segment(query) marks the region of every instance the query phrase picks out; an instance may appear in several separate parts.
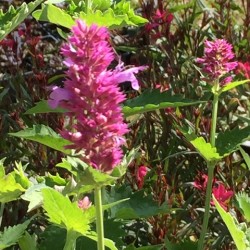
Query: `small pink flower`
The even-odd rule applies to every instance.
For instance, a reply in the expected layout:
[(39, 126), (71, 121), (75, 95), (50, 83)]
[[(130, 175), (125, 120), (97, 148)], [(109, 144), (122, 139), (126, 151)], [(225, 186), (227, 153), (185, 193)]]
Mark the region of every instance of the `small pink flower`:
[[(228, 73), (236, 68), (238, 63), (236, 62), (229, 62), (234, 58), (234, 54), (232, 51), (232, 45), (227, 42), (226, 40), (222, 39), (217, 39), (213, 41), (205, 41), (205, 49), (204, 56), (201, 58), (197, 58), (196, 62), (202, 65), (202, 69), (203, 73), (207, 76), (210, 83), (222, 78), (223, 77), (225, 77)], [(224, 85), (229, 82), (229, 79), (231, 82), (231, 78), (227, 78), (227, 80), (220, 84)]]
[(244, 62), (246, 63), (240, 62), (238, 62), (238, 66), (236, 70), (236, 73), (238, 74), (242, 74), (246, 77), (244, 78), (250, 79), (250, 62)]
[(89, 208), (92, 204), (93, 203), (89, 200), (88, 196), (85, 196), (83, 199), (78, 201), (78, 207), (82, 209), (83, 210), (85, 210)]
[(136, 174), (137, 184), (139, 189), (141, 189), (143, 186), (144, 182), (144, 178), (146, 175), (148, 171), (148, 168), (145, 166), (140, 166), (137, 170)]

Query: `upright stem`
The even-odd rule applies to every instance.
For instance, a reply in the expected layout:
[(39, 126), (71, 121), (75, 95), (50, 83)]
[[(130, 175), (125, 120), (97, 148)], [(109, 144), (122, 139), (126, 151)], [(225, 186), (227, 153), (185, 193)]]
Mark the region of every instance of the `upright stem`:
[(0, 227), (2, 223), (4, 209), (5, 205), (5, 203), (1, 203), (0, 210)]
[(211, 199), (212, 189), (213, 180), (214, 170), (215, 165), (214, 162), (210, 162), (212, 163), (208, 163), (208, 180), (206, 190), (206, 191), (205, 210), (201, 233), (200, 238), (198, 244), (198, 250), (203, 250), (203, 248), (205, 237), (207, 232), (207, 228), (209, 219), (210, 203)]
[(76, 240), (79, 236), (79, 233), (74, 231), (69, 231), (71, 230), (67, 231), (66, 242), (64, 247), (63, 250), (75, 250), (76, 248)]
[(97, 240), (98, 238), (97, 244), (98, 250), (105, 250), (104, 243), (104, 235), (103, 220), (102, 203), (102, 198), (101, 187), (97, 187), (95, 188), (95, 192), (94, 194), (95, 198), (96, 216), (96, 222)]
[[(211, 161), (207, 163), (208, 171), (208, 178), (206, 190), (205, 209), (204, 217), (202, 227), (200, 238), (198, 244), (198, 250), (203, 250), (203, 247), (207, 230), (209, 218), (210, 204), (212, 192), (212, 188), (214, 175), (214, 170), (216, 163), (215, 161)], [(212, 147), (215, 147), (215, 139), (217, 120), (218, 107), (219, 97), (219, 93), (218, 93), (220, 86), (219, 87), (219, 82), (217, 81), (214, 86), (214, 97), (213, 101), (212, 118), (212, 122), (210, 134), (210, 142)]]
[(210, 135), (210, 142), (213, 148), (214, 146), (215, 148), (215, 136), (216, 132), (217, 116), (218, 110), (219, 96), (216, 92), (214, 95), (213, 104), (212, 117), (212, 121)]

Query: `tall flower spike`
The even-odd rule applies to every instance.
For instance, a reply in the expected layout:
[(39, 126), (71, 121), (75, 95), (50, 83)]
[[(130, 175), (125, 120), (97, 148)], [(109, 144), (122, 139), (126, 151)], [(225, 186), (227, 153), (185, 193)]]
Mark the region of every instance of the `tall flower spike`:
[(75, 25), (72, 29), (73, 34), (69, 39), (68, 43), (63, 45), (61, 51), (66, 58), (64, 62), (68, 69), (66, 73), (68, 78), (64, 83), (64, 88), (54, 87), (50, 96), (49, 105), (53, 108), (59, 106), (67, 110), (67, 114), (69, 117), (69, 125), (60, 134), (72, 143), (66, 147), (78, 151), (84, 150), (83, 160), (91, 166), (104, 172), (109, 172), (121, 161), (122, 155), (120, 147), (125, 141), (123, 136), (128, 130), (127, 126), (123, 121), (122, 111), (119, 104), (125, 100), (125, 95), (119, 89), (118, 84), (127, 80), (131, 80), (133, 88), (138, 89), (139, 85), (133, 73), (143, 70), (147, 67), (135, 67), (127, 69), (120, 62), (114, 70), (110, 70), (107, 68), (114, 59), (115, 55), (109, 43), (109, 34), (107, 28), (94, 25), (88, 27), (82, 20), (77, 20)]
[(234, 58), (234, 54), (232, 51), (232, 45), (227, 42), (226, 40), (222, 39), (217, 39), (213, 41), (205, 41), (205, 47), (204, 56), (201, 58), (197, 58), (196, 62), (202, 64), (202, 69), (204, 74), (205, 73), (208, 78), (207, 80), (211, 82), (213, 82), (216, 80), (220, 79), (220, 85), (224, 85), (231, 81), (232, 77), (231, 76), (227, 77), (223, 80), (221, 80), (221, 77), (223, 77), (232, 70), (236, 68), (237, 66), (237, 62), (229, 62)]

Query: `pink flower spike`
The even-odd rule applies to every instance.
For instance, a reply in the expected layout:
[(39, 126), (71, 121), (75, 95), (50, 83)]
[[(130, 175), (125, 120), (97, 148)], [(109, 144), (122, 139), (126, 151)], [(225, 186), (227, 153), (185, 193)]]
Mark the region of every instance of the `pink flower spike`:
[(125, 69), (123, 63), (119, 62), (115, 69), (107, 69), (116, 56), (109, 42), (110, 38), (107, 28), (95, 25), (87, 26), (82, 20), (77, 20), (75, 25), (72, 29), (72, 34), (69, 38), (67, 43), (62, 46), (61, 52), (65, 58), (64, 62), (68, 69), (66, 72), (67, 77), (64, 83), (64, 88), (55, 87), (50, 95), (49, 105), (53, 108), (60, 106), (68, 111), (66, 114), (70, 121), (61, 132), (61, 136), (72, 143), (66, 147), (77, 151), (75, 152), (85, 152), (81, 155), (81, 159), (92, 167), (104, 172), (110, 173), (115, 166), (119, 164), (122, 158), (122, 153), (121, 146), (125, 143), (124, 134), (128, 132), (127, 124), (123, 120), (122, 110), (120, 105), (125, 99), (125, 95), (121, 92), (118, 84), (124, 81), (131, 81), (132, 85), (135, 89), (139, 88), (138, 82), (134, 75), (140, 71), (146, 68), (142, 66)]
[(146, 175), (148, 171), (148, 168), (145, 166), (140, 166), (137, 171), (136, 173), (136, 177), (139, 190), (140, 189), (143, 187), (144, 182), (144, 178)]
[[(234, 54), (232, 51), (232, 45), (227, 42), (226, 40), (222, 39), (217, 39), (213, 41), (205, 41), (205, 47), (204, 56), (201, 58), (197, 58), (196, 61), (197, 63), (202, 64), (202, 70), (204, 74), (208, 76), (210, 82), (214, 82), (214, 81), (219, 79), (224, 76), (237, 67), (238, 63), (236, 62), (230, 62), (230, 60), (234, 58)], [(221, 85), (225, 84), (231, 81), (228, 80), (230, 79), (225, 79), (227, 80), (222, 81)]]
[(92, 204), (92, 202), (90, 201), (88, 196), (85, 196), (83, 199), (78, 201), (78, 207), (82, 209), (83, 210), (85, 210), (89, 208)]

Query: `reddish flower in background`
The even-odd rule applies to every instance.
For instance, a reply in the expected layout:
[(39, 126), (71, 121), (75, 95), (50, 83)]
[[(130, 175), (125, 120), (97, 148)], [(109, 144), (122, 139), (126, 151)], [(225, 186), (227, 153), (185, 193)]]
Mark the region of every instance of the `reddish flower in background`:
[(139, 189), (141, 189), (143, 187), (144, 183), (144, 178), (146, 175), (148, 171), (148, 168), (145, 166), (140, 166), (137, 170), (136, 174), (137, 184)]
[(120, 103), (125, 100), (125, 96), (120, 90), (118, 84), (126, 80), (131, 81), (133, 89), (140, 89), (134, 74), (141, 70), (143, 70), (147, 67), (134, 67), (126, 69), (120, 61), (114, 70), (109, 70), (108, 67), (115, 58), (115, 55), (109, 41), (109, 34), (107, 28), (95, 25), (87, 26), (82, 20), (77, 20), (76, 25), (72, 29), (73, 35), (69, 37), (68, 43), (64, 44), (61, 49), (62, 53), (66, 58), (64, 62), (68, 69), (66, 73), (67, 79), (64, 83), (64, 88), (54, 87), (48, 102), (53, 109), (59, 106), (67, 110), (67, 114), (70, 119), (69, 124), (60, 134), (72, 143), (66, 148), (74, 149), (78, 152), (83, 151), (82, 159), (91, 166), (104, 172), (110, 172), (116, 165), (120, 163), (122, 156), (121, 146), (126, 140), (122, 137), (128, 130), (127, 125), (123, 122), (123, 118)]
[(238, 66), (236, 70), (236, 74), (241, 74), (245, 76), (245, 78), (250, 79), (250, 62), (244, 62), (246, 63), (240, 62), (238, 62)]
[[(224, 209), (225, 210), (227, 210), (227, 203), (228, 203), (230, 199), (234, 194), (232, 190), (227, 190), (223, 184), (221, 183), (220, 183), (216, 185), (218, 186), (213, 187), (213, 194), (216, 199)], [(214, 205), (214, 203), (215, 202), (211, 201), (211, 205)]]
[[(215, 179), (213, 181), (213, 185), (212, 192), (214, 196), (216, 199), (224, 209), (225, 210), (227, 210), (227, 205), (230, 199), (233, 195), (234, 194), (233, 191), (226, 189), (224, 185), (219, 181)], [(208, 177), (206, 174), (199, 174), (195, 181), (193, 182), (193, 186), (198, 189), (202, 191), (205, 195), (207, 185)], [(214, 202), (211, 200), (210, 204), (214, 206)]]
[[(223, 77), (231, 71), (235, 69), (236, 68), (238, 63), (236, 62), (229, 62), (234, 58), (234, 54), (232, 51), (232, 45), (227, 42), (226, 40), (222, 39), (217, 39), (213, 41), (205, 41), (205, 47), (204, 56), (201, 58), (197, 58), (196, 62), (200, 64), (202, 64), (202, 69), (203, 73), (209, 78), (207, 80), (211, 83)], [(222, 80), (219, 84), (224, 85), (232, 80), (231, 75), (230, 78), (225, 78), (223, 82)]]

